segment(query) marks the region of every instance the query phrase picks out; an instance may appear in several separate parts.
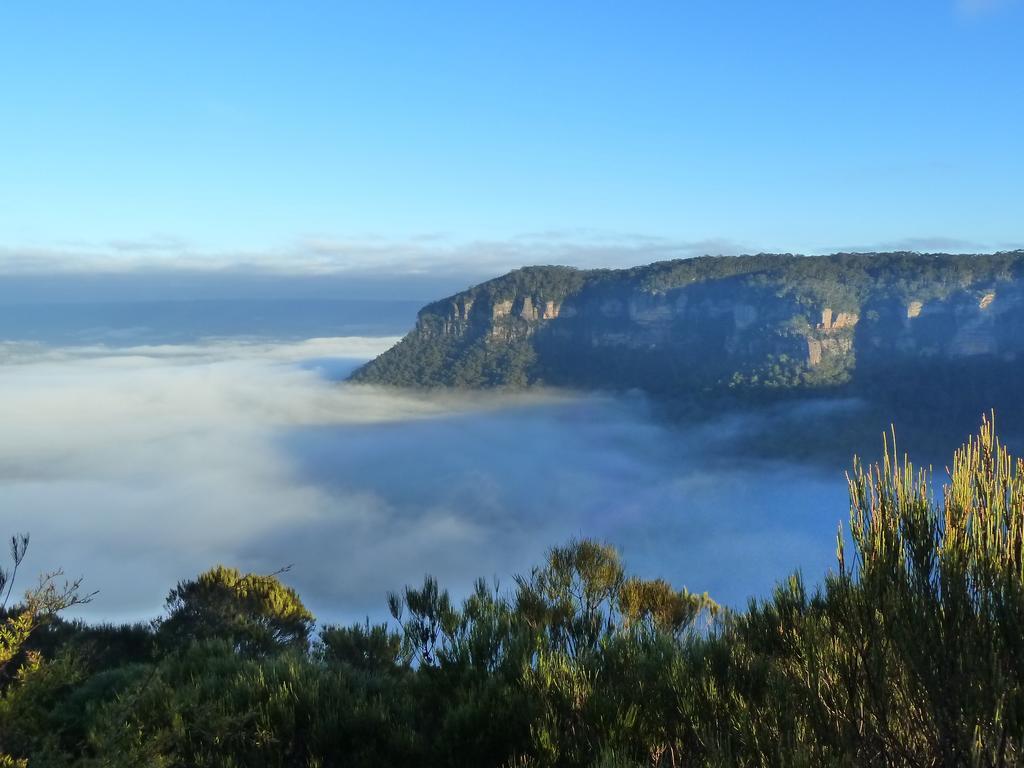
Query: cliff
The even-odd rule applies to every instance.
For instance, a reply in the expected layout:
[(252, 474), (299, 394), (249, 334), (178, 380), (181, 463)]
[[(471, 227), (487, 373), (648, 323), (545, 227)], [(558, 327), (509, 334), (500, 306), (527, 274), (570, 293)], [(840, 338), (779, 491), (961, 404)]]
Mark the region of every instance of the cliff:
[(1024, 357), (1024, 251), (977, 255), (894, 253), (808, 257), (772, 254), (680, 260), (621, 270), (579, 270), (563, 267), (528, 267), (481, 284), (422, 309), (415, 328), (400, 343), (353, 374), (354, 381), (389, 385), (476, 387), (546, 385), (608, 389), (639, 388), (653, 393), (674, 394), (728, 390), (787, 390), (846, 387), (859, 378), (876, 381), (888, 371), (979, 358), (1008, 363)]

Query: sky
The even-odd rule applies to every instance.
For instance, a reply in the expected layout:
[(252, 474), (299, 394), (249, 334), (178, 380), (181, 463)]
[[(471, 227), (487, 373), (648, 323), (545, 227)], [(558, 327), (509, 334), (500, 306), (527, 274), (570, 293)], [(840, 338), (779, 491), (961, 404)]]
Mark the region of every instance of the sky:
[(373, 275), (489, 275), (523, 263), (560, 262), (589, 266), (622, 265), (676, 256), (773, 250), (819, 254), (843, 249), (996, 250), (1022, 246), (1024, 96), (1024, 2), (1012, 0), (909, 0), (902, 2), (493, 2), (216, 2), (134, 3), (129, 2), (4, 2), (0, 13), (0, 275), (161, 270)]

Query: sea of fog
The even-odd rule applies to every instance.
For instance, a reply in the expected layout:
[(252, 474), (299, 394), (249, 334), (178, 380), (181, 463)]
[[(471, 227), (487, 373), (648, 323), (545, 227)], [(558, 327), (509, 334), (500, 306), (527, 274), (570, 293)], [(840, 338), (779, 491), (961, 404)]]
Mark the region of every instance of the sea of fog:
[[(100, 594), (79, 613), (88, 619), (146, 619), (156, 615), (169, 588), (217, 562), (266, 573), (291, 565), (284, 577), (321, 619), (333, 621), (385, 616), (385, 594), (432, 573), (458, 596), (480, 575), (508, 586), (552, 545), (585, 535), (617, 544), (634, 573), (665, 578), (738, 606), (798, 568), (813, 582), (833, 566), (837, 522), (848, 517), (843, 468), (779, 461), (770, 456), (736, 459), (748, 423), (735, 417), (696, 427), (671, 426), (653, 417), (643, 399), (541, 392), (526, 395), (420, 394), (348, 385), (342, 380), (354, 367), (392, 345), (414, 317), (415, 307), (350, 308), (344, 319), (324, 307), (296, 318), (287, 305), (263, 306), (76, 307), (68, 317), (25, 320), (0, 348), (0, 533), (27, 531), (33, 536), (23, 575), (60, 567)], [(794, 404), (791, 418), (807, 416)]]

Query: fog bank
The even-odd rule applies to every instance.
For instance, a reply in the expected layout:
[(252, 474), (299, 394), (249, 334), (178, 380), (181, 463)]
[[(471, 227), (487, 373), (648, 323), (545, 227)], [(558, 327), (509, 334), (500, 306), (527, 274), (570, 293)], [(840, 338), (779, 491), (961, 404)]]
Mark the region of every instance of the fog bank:
[(683, 431), (652, 420), (641, 398), (572, 397), (565, 394), (430, 396), (338, 384), (355, 365), (389, 346), (396, 339), (348, 337), (281, 344), (222, 342), (137, 347), (5, 345), (0, 355), (0, 533), (32, 532), (26, 573), (60, 566), (101, 594), (82, 614), (92, 618), (128, 619), (154, 616), (172, 584), (218, 562), (265, 572), (293, 563), (287, 578), (320, 617), (331, 620), (383, 615), (385, 592), (433, 573), (458, 594), (465, 591), (477, 575), (504, 581), (537, 562), (547, 547), (573, 536), (596, 536), (620, 546), (632, 568), (648, 576), (662, 576), (736, 605), (801, 565), (813, 581), (831, 565), (836, 523), (847, 516), (842, 466), (830, 472), (810, 465), (732, 458), (745, 426), (733, 419)]

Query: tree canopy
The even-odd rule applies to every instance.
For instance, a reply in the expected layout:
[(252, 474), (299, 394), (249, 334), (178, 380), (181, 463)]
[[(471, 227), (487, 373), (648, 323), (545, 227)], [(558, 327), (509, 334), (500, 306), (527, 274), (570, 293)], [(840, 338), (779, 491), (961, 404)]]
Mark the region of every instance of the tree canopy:
[(192, 580), (180, 582), (166, 598), (167, 616), (159, 622), (158, 636), (162, 642), (178, 646), (186, 645), (195, 641), (215, 638), (225, 640), (241, 652), (253, 655), (263, 655), (287, 648), (306, 649), (315, 620), (294, 590), (282, 584), (275, 575), (243, 574), (233, 568), (216, 566)]

